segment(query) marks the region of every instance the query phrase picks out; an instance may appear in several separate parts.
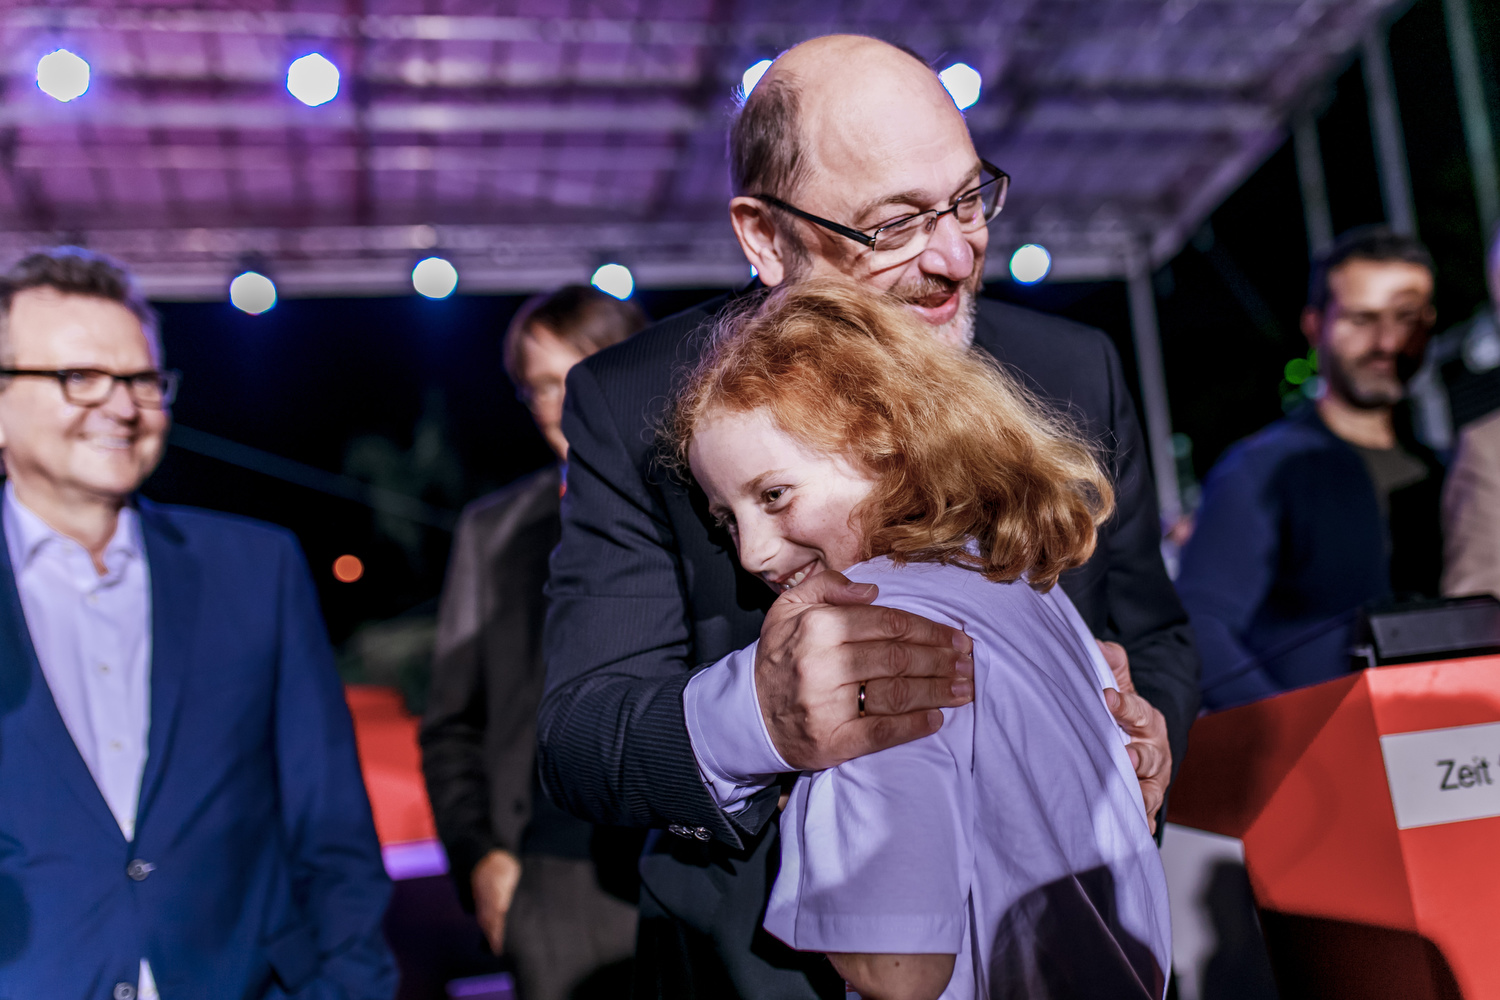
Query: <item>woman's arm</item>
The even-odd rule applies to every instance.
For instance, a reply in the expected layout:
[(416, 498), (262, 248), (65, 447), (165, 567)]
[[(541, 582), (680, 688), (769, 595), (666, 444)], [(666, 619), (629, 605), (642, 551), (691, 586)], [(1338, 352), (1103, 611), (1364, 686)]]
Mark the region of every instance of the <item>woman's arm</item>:
[(936, 1000), (951, 980), (955, 963), (955, 954), (886, 954), (830, 953), (828, 957), (836, 969), (863, 1000)]

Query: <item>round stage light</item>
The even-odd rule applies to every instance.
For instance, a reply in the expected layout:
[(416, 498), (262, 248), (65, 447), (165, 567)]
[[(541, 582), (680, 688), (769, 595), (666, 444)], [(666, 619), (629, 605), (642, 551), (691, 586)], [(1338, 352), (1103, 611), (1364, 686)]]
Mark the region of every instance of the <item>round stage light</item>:
[(742, 98), (747, 98), (774, 61), (770, 59), (762, 59), (745, 70), (742, 76), (741, 92)]
[(413, 288), (422, 295), (430, 299), (443, 299), (454, 293), (458, 280), (458, 274), (455, 267), (448, 261), (440, 257), (428, 257), (415, 264), (412, 273)]
[(953, 98), (959, 110), (967, 109), (977, 102), (981, 93), (982, 79), (978, 71), (961, 61), (950, 66), (939, 73), (940, 80)]
[(258, 315), (267, 311), (275, 305), (277, 300), (276, 287), (269, 277), (254, 271), (245, 271), (232, 280), (229, 289), (230, 300), (234, 306), (251, 315)]
[(629, 269), (623, 265), (615, 263), (609, 263), (597, 268), (591, 279), (591, 284), (600, 290), (620, 300), (628, 299), (634, 291), (634, 279)]
[(1023, 284), (1034, 284), (1044, 279), (1050, 271), (1052, 260), (1049, 252), (1042, 246), (1035, 244), (1027, 244), (1018, 248), (1012, 255), (1009, 265), (1010, 272), (1016, 281)]
[(313, 53), (297, 59), (291, 63), (287, 71), (286, 84), (287, 90), (296, 98), (307, 106), (314, 107), (322, 105), (330, 101), (339, 93), (340, 73), (336, 65), (319, 53)]
[(357, 556), (350, 554), (344, 554), (335, 559), (332, 570), (335, 579), (342, 583), (355, 583), (364, 576), (364, 564)]
[(66, 49), (58, 49), (41, 57), (36, 67), (36, 81), (39, 89), (60, 102), (67, 103), (83, 95), (89, 89), (91, 72), (88, 62), (76, 54)]

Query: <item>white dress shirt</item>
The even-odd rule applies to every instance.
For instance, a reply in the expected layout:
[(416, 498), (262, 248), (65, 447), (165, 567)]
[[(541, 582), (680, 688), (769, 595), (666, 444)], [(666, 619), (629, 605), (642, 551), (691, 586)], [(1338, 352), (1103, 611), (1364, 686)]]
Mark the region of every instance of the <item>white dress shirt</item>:
[[(150, 720), (151, 609), (149, 575), (138, 515), (128, 507), (121, 511), (115, 532), (104, 552), (105, 573), (100, 575), (83, 545), (55, 531), (17, 499), (12, 482), (5, 483), (2, 525), (27, 626), (38, 661), (62, 720), (128, 843), (133, 840)], [(154, 1000), (157, 994), (148, 964), (142, 959), (139, 1000)]]

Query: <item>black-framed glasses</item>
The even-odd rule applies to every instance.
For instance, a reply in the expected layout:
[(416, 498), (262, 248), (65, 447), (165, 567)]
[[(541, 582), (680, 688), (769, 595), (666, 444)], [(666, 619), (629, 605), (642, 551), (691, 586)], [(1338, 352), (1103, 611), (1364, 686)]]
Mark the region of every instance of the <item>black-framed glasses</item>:
[(97, 369), (68, 369), (48, 370), (26, 369), (0, 369), (0, 377), (42, 377), (55, 379), (60, 385), (64, 398), (71, 404), (81, 406), (98, 406), (108, 399), (116, 382), (124, 383), (128, 393), (136, 405), (144, 409), (163, 409), (174, 400), (180, 381), (180, 371), (151, 369), (131, 373), (119, 374)]
[(975, 231), (992, 221), (1003, 208), (1010, 180), (1009, 175), (987, 161), (980, 159), (981, 169), (990, 176), (979, 185), (959, 195), (949, 207), (941, 210), (932, 209), (899, 218), (868, 233), (806, 212), (774, 196), (760, 194), (753, 197), (864, 246), (877, 254), (900, 252), (914, 258), (923, 250), (942, 217), (951, 213), (965, 232)]

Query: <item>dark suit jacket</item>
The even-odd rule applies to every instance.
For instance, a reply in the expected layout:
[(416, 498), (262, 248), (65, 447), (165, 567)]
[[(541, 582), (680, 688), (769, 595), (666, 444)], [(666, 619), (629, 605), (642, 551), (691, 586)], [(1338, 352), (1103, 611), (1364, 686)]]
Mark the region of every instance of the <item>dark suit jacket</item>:
[[(149, 960), (162, 995), (171, 998), (391, 998), (396, 988), (395, 970), (380, 928), (390, 892), (355, 751), (353, 731), (307, 567), (293, 537), (283, 530), (227, 515), (139, 502), (151, 586), (152, 648), (148, 747), (134, 842), (127, 843), (60, 717), (33, 649), (8, 555), (0, 541), (0, 998), (111, 998), (118, 983), (136, 984), (141, 958)], [(138, 882), (126, 873), (134, 858), (156, 866)]]
[[(699, 356), (720, 301), (672, 318), (576, 366), (569, 378), (563, 428), (571, 447), (561, 543), (553, 555), (546, 639), (548, 678), (539, 727), (541, 774), (549, 793), (579, 815), (625, 825), (700, 828), (713, 845), (666, 836), (642, 862), (642, 921), (657, 907), (682, 923), (695, 951), (716, 950), (727, 977), (743, 995), (810, 996), (813, 989), (785, 955), (764, 959), (768, 946), (754, 942), (774, 859), (774, 836), (760, 836), (775, 809), (776, 789), (768, 789), (733, 819), (719, 811), (702, 782), (684, 722), (682, 693), (693, 671), (755, 641), (773, 594), (759, 581), (739, 570), (729, 540), (707, 517), (699, 494), (678, 485), (654, 466), (654, 432), (680, 370)], [(1109, 446), (1120, 510), (1103, 530), (1095, 558), (1063, 577), (1063, 586), (1094, 633), (1126, 645), (1139, 690), (1165, 714), (1178, 760), (1197, 707), (1197, 660), (1186, 619), (1160, 561), (1159, 522), (1142, 436), (1114, 348), (1099, 330), (986, 300), (980, 306), (975, 342), (1081, 420), (1087, 432)]]
[[(591, 826), (534, 796), (536, 715), (544, 682), (541, 643), (548, 558), (560, 535), (560, 468), (553, 466), (528, 476), (466, 507), (457, 527), (441, 601), (432, 677), (421, 734), (424, 773), (440, 837), (449, 855), (451, 873), (464, 901), (471, 906), (471, 870), (492, 849), (587, 856)], [(537, 811), (541, 813), (540, 832), (531, 824)]]
[(1313, 406), (1307, 405), (1228, 450), (1207, 476), (1196, 529), (1185, 550), (1177, 586), (1195, 626), (1203, 656), (1203, 702), (1212, 709), (1226, 708), (1345, 674), (1350, 668), (1349, 649), (1356, 635), (1358, 609), (1371, 601), (1437, 594), (1443, 549), (1438, 508), (1444, 472), (1433, 454), (1414, 440), (1405, 421), (1398, 421), (1403, 446), (1428, 466), (1428, 478), (1391, 493), (1388, 530), (1365, 462), (1355, 450), (1326, 427)]

